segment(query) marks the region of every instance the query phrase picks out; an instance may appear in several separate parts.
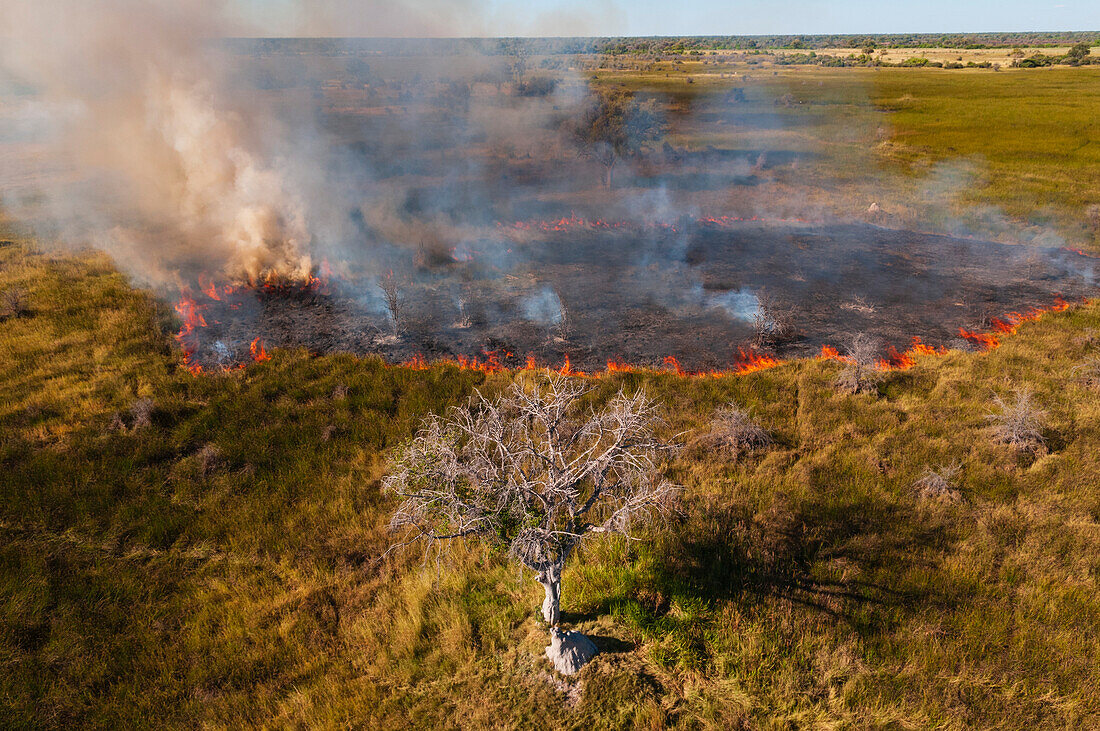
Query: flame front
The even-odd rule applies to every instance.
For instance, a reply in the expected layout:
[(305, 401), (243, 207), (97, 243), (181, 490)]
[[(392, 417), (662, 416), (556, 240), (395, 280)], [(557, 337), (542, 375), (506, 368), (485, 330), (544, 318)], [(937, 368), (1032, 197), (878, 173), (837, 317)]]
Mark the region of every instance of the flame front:
[[(786, 361), (773, 354), (740, 349), (734, 361), (728, 368), (695, 371), (685, 370), (674, 355), (663, 358), (664, 368), (634, 365), (618, 360), (608, 360), (603, 371), (586, 372), (574, 368), (569, 355), (565, 354), (560, 366), (540, 364), (533, 354), (526, 355), (522, 366), (513, 367), (506, 364), (516, 357), (509, 351), (484, 350), (481, 357), (454, 356), (429, 362), (421, 353), (401, 363), (400, 367), (423, 371), (437, 364), (448, 364), (464, 370), (474, 370), (490, 374), (513, 371), (549, 370), (570, 377), (597, 377), (618, 373), (648, 373), (671, 372), (684, 378), (717, 377), (747, 374), (784, 365)], [(268, 293), (292, 288), (298, 291), (328, 293), (328, 278), (332, 272), (327, 262), (322, 262), (321, 277), (310, 275), (304, 282), (294, 283), (270, 279), (261, 284), (237, 285), (226, 284), (219, 286), (205, 275), (198, 276), (198, 291), (212, 302), (223, 302), (231, 309), (238, 309), (242, 303), (226, 301), (229, 296), (249, 290)], [(183, 321), (175, 338), (180, 344), (183, 355), (183, 367), (193, 374), (200, 374), (204, 369), (195, 359), (199, 345), (196, 335), (198, 329), (208, 327), (203, 311), (210, 305), (198, 301), (190, 288), (184, 287), (175, 308)], [(1039, 320), (1046, 312), (1062, 312), (1071, 305), (1059, 296), (1052, 305), (1045, 308), (1034, 308), (1024, 313), (1012, 312), (991, 320), (989, 332), (977, 332), (959, 328), (959, 335), (986, 351), (1000, 346), (1003, 337), (1016, 333), (1022, 323)], [(919, 358), (947, 354), (946, 347), (935, 348), (924, 343), (920, 337), (914, 337), (908, 349), (901, 353), (891, 346), (875, 366), (882, 370), (905, 370), (913, 367)], [(261, 336), (250, 341), (249, 353), (254, 363), (271, 360)], [(824, 344), (817, 359), (849, 363), (854, 361), (833, 346)], [(563, 225), (591, 225), (584, 220), (575, 217), (557, 222)], [(720, 223), (730, 217), (723, 218), (713, 220)]]

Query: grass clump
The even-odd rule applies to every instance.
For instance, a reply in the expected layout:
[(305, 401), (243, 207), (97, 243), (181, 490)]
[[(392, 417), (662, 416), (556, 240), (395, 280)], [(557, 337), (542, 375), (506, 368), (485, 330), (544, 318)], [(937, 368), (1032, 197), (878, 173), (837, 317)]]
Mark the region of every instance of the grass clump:
[(913, 487), (919, 499), (926, 500), (935, 500), (951, 503), (960, 502), (961, 494), (955, 485), (955, 480), (961, 470), (961, 465), (955, 464), (934, 469), (929, 467), (925, 468), (921, 476), (914, 482)]

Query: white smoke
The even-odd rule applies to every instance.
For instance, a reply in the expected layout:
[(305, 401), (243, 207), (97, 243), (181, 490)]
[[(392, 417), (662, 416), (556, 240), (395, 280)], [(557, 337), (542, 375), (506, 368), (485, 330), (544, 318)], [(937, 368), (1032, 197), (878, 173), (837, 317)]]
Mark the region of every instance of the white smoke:
[(181, 269), (220, 268), (232, 278), (305, 277), (311, 268), (309, 219), (300, 192), (294, 189), (289, 140), (279, 139), (263, 121), (265, 110), (256, 100), (231, 99), (217, 55), (216, 38), (244, 30), (230, 21), (222, 3), (203, 0), (177, 2), (122, 0), (71, 2), (46, 0), (4, 7), (0, 18), (12, 33), (3, 50), (3, 76), (27, 92), (11, 104), (22, 118), (46, 120), (38, 131), (35, 155), (22, 160), (17, 186), (5, 180), (4, 206), (22, 220), (39, 222), (38, 234), (70, 244), (101, 246), (143, 280), (164, 282)]

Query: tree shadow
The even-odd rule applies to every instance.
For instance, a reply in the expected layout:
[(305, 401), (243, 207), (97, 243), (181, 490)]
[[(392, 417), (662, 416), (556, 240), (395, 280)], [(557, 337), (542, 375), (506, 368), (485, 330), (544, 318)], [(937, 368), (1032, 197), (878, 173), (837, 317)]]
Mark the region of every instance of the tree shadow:
[(604, 635), (588, 634), (586, 632), (586, 637), (592, 641), (596, 646), (601, 654), (619, 654), (633, 652), (636, 648), (637, 644), (622, 639)]
[(844, 621), (861, 631), (876, 631), (898, 613), (929, 605), (946, 606), (952, 602), (946, 594), (921, 580), (928, 573), (918, 569), (931, 568), (953, 540), (945, 521), (904, 507), (865, 500), (852, 502), (829, 502), (824, 500), (796, 505), (783, 500), (761, 515), (745, 504), (724, 504), (712, 499), (696, 501), (673, 529), (662, 549), (666, 557), (652, 579), (660, 591), (717, 600), (780, 598)]

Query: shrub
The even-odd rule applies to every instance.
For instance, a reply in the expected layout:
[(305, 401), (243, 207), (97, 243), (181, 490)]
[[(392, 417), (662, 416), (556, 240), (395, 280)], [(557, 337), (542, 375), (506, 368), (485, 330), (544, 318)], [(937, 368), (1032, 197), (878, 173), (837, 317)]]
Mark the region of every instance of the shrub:
[(838, 375), (835, 384), (838, 390), (847, 393), (868, 393), (876, 387), (881, 374), (878, 365), (880, 345), (876, 340), (864, 333), (857, 333), (851, 340), (845, 351), (845, 366)]
[(208, 476), (221, 464), (221, 450), (214, 444), (210, 443), (205, 445), (196, 453), (195, 457), (200, 474), (204, 477)]
[(1048, 414), (1035, 402), (1030, 387), (1025, 387), (1015, 391), (1014, 399), (1007, 401), (998, 396), (994, 397), (998, 412), (987, 415), (987, 419), (993, 423), (993, 435), (996, 441), (1012, 447), (1018, 451), (1038, 452), (1044, 449), (1046, 442), (1043, 432)]
[(1100, 233), (1100, 204), (1092, 204), (1087, 207), (1086, 212), (1087, 219), (1090, 227), (1094, 233)]
[(153, 400), (148, 398), (143, 398), (135, 401), (130, 408), (130, 413), (132, 420), (132, 428), (136, 430), (151, 426), (151, 418), (155, 405)]
[(709, 445), (718, 450), (726, 452), (735, 458), (741, 454), (769, 447), (774, 441), (768, 432), (754, 421), (746, 411), (732, 403), (716, 410), (713, 415), (709, 433), (702, 439)]
[(1100, 388), (1100, 357), (1093, 356), (1072, 369), (1072, 373), (1077, 377), (1080, 383), (1090, 388)]
[(0, 318), (16, 318), (22, 316), (28, 312), (24, 293), (21, 289), (13, 288), (5, 291), (0, 299)]
[(753, 343), (760, 347), (774, 346), (787, 342), (796, 338), (798, 334), (793, 310), (780, 304), (778, 300), (765, 290), (761, 290), (757, 295), (758, 305), (757, 312), (753, 315), (752, 324), (754, 335)]
[(557, 86), (557, 79), (551, 76), (537, 76), (522, 81), (516, 84), (515, 91), (516, 96), (523, 97), (546, 97), (552, 94), (555, 90)]

